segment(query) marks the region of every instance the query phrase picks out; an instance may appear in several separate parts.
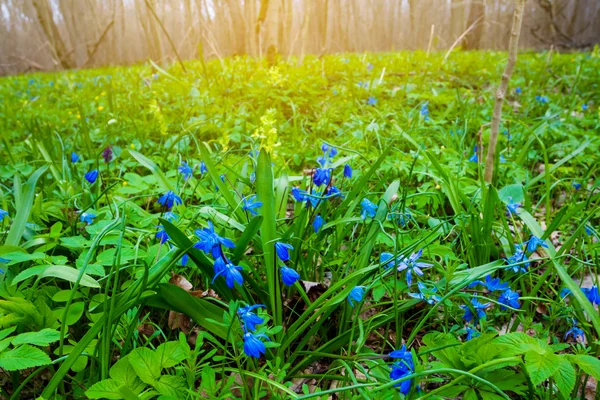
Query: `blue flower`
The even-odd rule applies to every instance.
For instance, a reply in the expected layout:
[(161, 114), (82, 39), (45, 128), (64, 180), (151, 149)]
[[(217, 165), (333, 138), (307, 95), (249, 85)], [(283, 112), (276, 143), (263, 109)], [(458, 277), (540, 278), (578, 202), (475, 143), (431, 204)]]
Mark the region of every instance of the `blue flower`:
[(542, 240), (534, 235), (533, 234), (527, 242), (527, 251), (531, 253), (532, 252), (536, 251), (536, 249), (540, 246), (544, 248), (548, 248), (548, 245), (544, 242), (546, 241)]
[[(517, 309), (519, 309), (521, 305), (520, 305), (519, 301), (518, 301), (520, 297), (518, 293), (508, 289), (500, 295), (498, 299), (499, 303), (503, 304), (510, 307)], [(505, 307), (501, 307), (502, 311), (503, 310), (507, 309)]]
[(422, 300), (432, 305), (441, 300), (439, 296), (435, 294), (439, 288), (435, 287), (430, 289), (425, 286), (422, 282), (418, 282), (419, 293), (409, 293), (409, 296), (413, 298)]
[(377, 99), (375, 97), (371, 96), (368, 97), (370, 98), (368, 98), (366, 103), (369, 105), (373, 106), (377, 103)]
[(159, 226), (160, 230), (156, 233), (155, 237), (160, 240), (160, 244), (164, 244), (168, 239), (169, 241), (169, 237), (167, 233), (162, 226)]
[(112, 159), (113, 153), (112, 148), (109, 146), (103, 150), (102, 155), (105, 161), (105, 163), (109, 163)]
[(295, 200), (299, 202), (303, 202), (307, 200), (306, 199), (307, 192), (297, 187), (293, 187), (291, 190), (291, 193)]
[(4, 220), (3, 219), (9, 215), (8, 212), (0, 208), (0, 222)]
[[(406, 377), (412, 374), (414, 370), (414, 362), (412, 358), (412, 354), (406, 350), (405, 346), (404, 344), (400, 350), (396, 350), (390, 353), (390, 357), (395, 358), (400, 358), (401, 360), (391, 365), (390, 379), (395, 380)], [(412, 379), (408, 379), (394, 385), (395, 387), (399, 387), (401, 392), (406, 396), (409, 392), (412, 384)]]
[(342, 192), (335, 186), (330, 186), (327, 191), (327, 197), (331, 198), (336, 197), (343, 197)]
[(204, 161), (201, 161), (200, 166), (200, 171), (202, 175), (207, 172), (208, 172), (208, 170)]
[(289, 261), (290, 259), (289, 250), (293, 250), (294, 248), (289, 244), (278, 242), (275, 245), (276, 252), (281, 261)]
[(406, 211), (404, 213), (398, 212), (392, 212), (388, 215), (388, 219), (394, 221), (398, 224), (403, 227), (406, 227), (406, 225), (412, 218), (412, 216), (410, 212), (405, 208)]
[(167, 211), (169, 212), (165, 212), (163, 218), (170, 222), (178, 218), (178, 216), (171, 211)]
[(582, 111), (584, 111), (588, 110), (588, 104), (584, 103), (583, 105), (582, 103), (581, 109), (582, 107)]
[(240, 266), (236, 266), (227, 260), (220, 257), (215, 262), (214, 266), (216, 273), (212, 281), (213, 282), (220, 275), (224, 275), (227, 285), (230, 289), (234, 288), (235, 282), (242, 286), (243, 282), (243, 277), (240, 271), (244, 269)]
[(391, 260), (394, 256), (394, 255), (388, 252), (382, 252), (380, 256), (380, 264), (384, 266), (387, 269), (391, 268), (396, 266), (397, 259), (395, 259), (390, 262), (388, 261)]
[(521, 94), (522, 92), (522, 91), (521, 87), (517, 87), (515, 90), (516, 95), (517, 94)]
[(474, 149), (474, 154), (469, 158), (469, 162), (479, 163), (477, 162), (479, 161), (478, 159), (477, 146), (475, 146)]
[(281, 275), (283, 283), (287, 286), (292, 286), (296, 281), (300, 279), (300, 274), (299, 276), (298, 272), (293, 269), (286, 266), (282, 266), (280, 270), (281, 270)]
[(338, 153), (338, 149), (332, 146), (331, 145), (329, 152), (329, 158), (333, 159)]
[(486, 317), (485, 309), (490, 306), (489, 302), (484, 304), (480, 303), (476, 298), (472, 298), (471, 303), (474, 310), (475, 310), (476, 316), (474, 315), (472, 309), (467, 305), (462, 305), (459, 307), (465, 310), (463, 318), (466, 322), (470, 322), (475, 318), (475, 322)]
[(582, 184), (574, 181), (572, 183), (572, 187), (576, 189), (574, 190), (580, 190), (582, 185), (580, 185)]
[(182, 266), (186, 266), (187, 262), (188, 264), (189, 259), (189, 255), (187, 253), (183, 255), (181, 259), (181, 264)]
[(540, 103), (544, 104), (549, 102), (549, 100), (546, 96), (542, 96), (539, 95), (535, 96), (536, 101), (540, 102)]
[(492, 278), (491, 275), (487, 275), (485, 283), (479, 280), (475, 281), (468, 285), (469, 289), (479, 285), (482, 285), (486, 287), (488, 291), (492, 292), (497, 291), (504, 291), (509, 289), (509, 284), (501, 282), (500, 278)]
[(179, 172), (183, 175), (185, 180), (187, 180), (192, 176), (193, 172), (192, 168), (184, 161), (180, 167), (178, 168)]
[(600, 304), (600, 293), (598, 288), (595, 284), (590, 288), (583, 288), (581, 289), (588, 299), (592, 304)]
[(589, 225), (586, 224), (584, 227), (585, 233), (589, 236), (590, 236), (595, 233), (593, 228)]
[(168, 190), (167, 192), (158, 199), (157, 203), (168, 209), (172, 208), (175, 203), (175, 205), (179, 205), (183, 204), (181, 198), (172, 191)]
[(425, 102), (421, 107), (420, 111), (420, 115), (423, 116), (425, 121), (426, 121), (429, 119), (429, 115), (428, 102)]
[(355, 307), (353, 301), (358, 303), (361, 302), (364, 296), (365, 292), (365, 287), (363, 286), (357, 286), (353, 288), (352, 288), (347, 298), (349, 303), (351, 307)]
[(254, 184), (256, 180), (256, 172), (253, 171), (249, 176), (249, 179), (252, 184)]
[(378, 206), (366, 198), (364, 198), (361, 202), (360, 204), (362, 208), (361, 215), (361, 219), (366, 219), (367, 216), (371, 218), (375, 217)]
[(99, 171), (97, 170), (92, 170), (84, 175), (84, 178), (91, 184), (93, 184), (97, 179), (99, 175)]
[(323, 218), (319, 215), (317, 215), (313, 223), (313, 228), (315, 233), (318, 233), (320, 229), (321, 229), (325, 222)]
[(250, 212), (251, 215), (258, 215), (258, 214), (255, 210), (255, 209), (260, 207), (264, 204), (263, 203), (258, 201), (255, 201), (257, 195), (253, 195), (248, 198), (245, 197), (242, 199), (243, 203), (242, 210)]
[(522, 248), (522, 245), (515, 245), (515, 250), (514, 254), (505, 260), (510, 264), (516, 264), (524, 262), (525, 264), (513, 265), (506, 268), (511, 269), (516, 273), (520, 273), (518, 272), (526, 273), (528, 268), (530, 264), (526, 255)]
[(80, 216), (80, 222), (84, 222), (88, 224), (89, 225), (93, 224), (94, 217), (95, 219), (96, 217), (97, 216), (91, 213), (83, 212)]
[(372, 71), (374, 67), (373, 64), (369, 63), (368, 62), (367, 68), (366, 68), (368, 72), (371, 72)]
[(472, 338), (480, 336), (480, 333), (476, 330), (471, 327), (472, 326), (467, 326), (466, 329), (466, 341), (470, 341)]
[(506, 205), (509, 214), (516, 215), (518, 214), (517, 210), (519, 210), (517, 209), (523, 205), (519, 203), (514, 203), (512, 198), (509, 198), (509, 204)]
[(573, 326), (566, 332), (565, 337), (565, 341), (569, 336), (573, 336), (574, 340), (583, 342), (585, 340), (585, 336), (584, 331), (577, 326), (578, 322), (575, 320), (573, 320)]
[(412, 282), (412, 272), (419, 276), (423, 276), (422, 268), (428, 268), (434, 265), (416, 261), (422, 256), (423, 249), (420, 249), (417, 253), (413, 253), (409, 258), (405, 258), (398, 263), (397, 271), (401, 272), (405, 270), (407, 271), (406, 278), (408, 286), (411, 286)]
[(315, 185), (319, 186), (324, 185), (328, 185), (331, 179), (331, 175), (332, 169), (330, 168), (317, 168), (314, 173), (313, 177), (313, 181)]
[(350, 165), (349, 164), (345, 164), (343, 172), (345, 178), (352, 178), (352, 175), (353, 171)]
[(323, 143), (321, 147), (321, 149), (325, 154), (328, 151), (329, 147), (330, 146), (326, 143)]
[(270, 339), (264, 334), (254, 334), (250, 332), (246, 332), (243, 337), (244, 341), (244, 347), (243, 345), (244, 352), (247, 356), (256, 358), (260, 358), (262, 354), (265, 354), (266, 350), (266, 345), (259, 339), (264, 338), (268, 340)]
[(200, 241), (196, 243), (193, 247), (203, 251), (207, 254), (212, 254), (215, 259), (220, 258), (222, 254), (220, 245), (222, 245), (228, 248), (235, 248), (235, 245), (230, 239), (219, 236), (215, 231), (214, 226), (211, 221), (208, 221), (208, 228), (198, 229), (194, 233), (199, 237)]
[(80, 160), (80, 157), (73, 151), (71, 154), (71, 162), (74, 163), (75, 163)]
[(563, 299), (572, 294), (571, 290), (567, 288), (563, 288), (560, 293), (560, 297)]
[(252, 312), (254, 309), (261, 308), (265, 308), (264, 304), (257, 304), (250, 306), (240, 307), (237, 312), (238, 315), (241, 319), (244, 324), (244, 328), (246, 332), (254, 332), (256, 329), (256, 325), (261, 325), (265, 320)]

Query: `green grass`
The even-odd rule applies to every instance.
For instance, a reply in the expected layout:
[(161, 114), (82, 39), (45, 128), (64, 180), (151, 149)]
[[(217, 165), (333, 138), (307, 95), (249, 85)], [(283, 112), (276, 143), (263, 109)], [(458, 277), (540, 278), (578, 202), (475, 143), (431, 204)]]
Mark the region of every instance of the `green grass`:
[[(443, 64), (444, 54), (407, 53), (338, 55), (269, 64), (241, 56), (205, 64), (190, 61), (184, 74), (177, 64), (164, 69), (151, 65), (0, 78), (0, 208), (8, 213), (0, 223), (0, 392), (0, 397), (89, 398), (327, 398), (334, 393), (341, 398), (443, 398), (486, 399), (511, 398), (583, 398), (585, 385), (600, 377), (600, 317), (594, 296), (579, 289), (598, 285), (599, 241), (600, 53), (521, 53), (505, 104), (494, 184), (483, 183), (483, 164), (474, 160), (474, 146), (480, 161), (484, 157), (495, 89), (506, 59), (506, 53), (455, 52)], [(241, 271), (242, 284), (229, 288), (223, 273), (215, 278), (215, 252), (195, 248), (197, 229), (207, 228), (210, 220), (217, 234), (236, 243), (219, 251)], [(265, 304), (255, 311), (264, 321), (255, 328), (267, 347), (260, 359), (246, 356), (244, 324), (236, 313), (242, 305)], [(334, 180), (319, 188), (312, 180), (323, 143), (339, 152), (328, 161)], [(508, 306), (501, 293), (470, 284), (491, 274), (519, 294), (519, 307)], [(411, 285), (399, 261), (422, 249), (423, 276), (413, 273)], [(534, 234), (549, 247), (526, 252), (529, 261), (515, 259), (515, 245), (522, 246)], [(466, 323), (463, 317), (475, 300), (487, 304), (486, 317)], [(156, 201), (169, 189), (182, 198), (170, 213)], [(299, 273), (301, 279), (288, 287), (282, 280), (283, 264)], [(312, 192), (313, 208), (295, 199), (294, 186)], [(278, 259), (276, 242), (292, 244), (289, 262)], [(243, 207), (253, 194), (262, 204), (254, 215)], [(388, 353), (406, 345), (405, 364)], [(184, 161), (194, 170), (189, 180), (177, 171)], [(83, 174), (99, 169), (99, 179), (91, 185)], [(515, 215), (506, 212), (510, 202), (523, 204)], [(95, 215), (92, 225), (80, 219), (83, 212)], [(109, 145), (114, 155), (107, 163), (102, 154)], [(585, 338), (564, 335), (580, 327)], [(170, 240), (162, 244), (156, 233), (163, 230)], [(367, 214), (365, 198), (378, 207)], [(343, 176), (344, 165), (352, 166), (352, 177)], [(350, 304), (358, 286), (365, 292)], [(341, 196), (321, 192), (337, 187)], [(324, 225), (317, 231), (313, 224), (321, 218)], [(573, 292), (563, 300), (561, 289)], [(71, 163), (72, 151), (81, 159)]]

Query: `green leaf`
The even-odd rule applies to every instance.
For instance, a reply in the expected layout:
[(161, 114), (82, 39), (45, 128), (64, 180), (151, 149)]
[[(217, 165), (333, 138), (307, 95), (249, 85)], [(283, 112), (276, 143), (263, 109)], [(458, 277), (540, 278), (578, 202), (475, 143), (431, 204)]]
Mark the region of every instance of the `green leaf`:
[(156, 353), (148, 348), (144, 347), (134, 349), (128, 356), (131, 365), (140, 379), (145, 383), (152, 385), (160, 378), (161, 369), (160, 366), (160, 359)]
[[(170, 310), (176, 311), (187, 315), (192, 318), (195, 322), (207, 329), (213, 334), (222, 338), (226, 338), (227, 332), (225, 327), (219, 324), (223, 322), (223, 309), (207, 300), (194, 297), (183, 289), (173, 284), (164, 283), (158, 285), (157, 292), (157, 296), (164, 301)], [(156, 304), (149, 300), (149, 305), (160, 306)], [(213, 324), (211, 320), (218, 322)]]
[[(40, 278), (51, 277), (62, 279), (73, 283), (77, 281), (80, 271), (74, 268), (63, 265), (46, 265), (42, 266), (31, 267), (21, 272), (13, 279), (12, 284), (14, 285), (26, 279), (36, 275)], [(100, 284), (88, 275), (84, 273), (81, 278), (80, 285), (93, 288), (99, 288)]]
[(185, 392), (187, 385), (185, 379), (180, 376), (164, 375), (153, 385), (160, 394), (174, 398), (174, 399), (185, 398)]
[(110, 377), (117, 382), (122, 385), (130, 387), (133, 387), (140, 383), (135, 370), (131, 364), (128, 357), (123, 357), (116, 362), (111, 368), (109, 372)]
[(261, 150), (259, 155), (256, 176), (257, 200), (263, 203), (260, 212), (264, 219), (261, 228), (261, 237), (265, 271), (267, 280), (268, 292), (270, 295), (270, 310), (274, 319), (274, 325), (281, 325), (282, 317), (281, 300), (281, 287), (279, 277), (279, 273), (275, 261), (275, 243), (277, 239), (275, 202), (273, 176), (270, 156), (266, 151)]
[(534, 385), (538, 385), (550, 377), (559, 369), (559, 365), (561, 360), (560, 357), (548, 351), (540, 352), (532, 350), (525, 354), (525, 359), (527, 371), (533, 384)]
[(568, 359), (563, 356), (558, 356), (558, 369), (552, 376), (561, 394), (567, 399), (572, 397), (570, 395), (575, 385), (576, 381), (576, 371), (568, 360)]
[(23, 333), (18, 335), (12, 340), (12, 344), (16, 346), (20, 344), (29, 344), (39, 346), (46, 346), (60, 339), (60, 333), (53, 329), (47, 328), (37, 332), (31, 332)]
[(513, 332), (498, 337), (492, 342), (496, 345), (501, 345), (503, 348), (503, 354), (506, 356), (511, 356), (523, 354), (530, 351), (542, 352), (549, 349), (548, 345), (543, 346), (538, 339), (536, 339), (522, 332)]
[[(34, 172), (27, 181), (24, 186), (25, 192), (25, 196), (17, 202), (17, 211), (8, 234), (6, 238), (5, 245), (18, 246), (21, 238), (25, 230), (26, 224), (29, 218), (35, 196), (35, 190), (38, 179), (42, 176), (49, 166), (43, 166)], [(3, 278), (4, 274), (0, 274), (0, 282)]]
[(141, 164), (152, 172), (152, 174), (156, 177), (157, 181), (161, 183), (165, 191), (172, 190), (170, 191), (175, 191), (175, 189), (158, 166), (154, 162), (135, 150), (129, 150), (129, 153)]
[(123, 399), (123, 396), (119, 392), (119, 384), (115, 380), (111, 379), (107, 379), (100, 381), (90, 387), (85, 393), (88, 398), (93, 399)]
[(50, 364), (52, 362), (49, 356), (44, 351), (29, 345), (25, 344), (8, 351), (0, 353), (0, 368), (9, 371), (23, 370), (28, 368), (37, 367)]
[(595, 357), (587, 355), (567, 355), (570, 361), (574, 363), (581, 369), (586, 373), (594, 377), (595, 379), (600, 380), (600, 360)]
[(512, 198), (513, 203), (522, 203), (525, 197), (524, 194), (523, 186), (519, 184), (513, 184), (504, 187), (498, 191), (498, 195), (501, 201), (505, 203), (505, 204), (509, 204)]
[(68, 326), (75, 324), (82, 317), (84, 310), (85, 306), (85, 302), (78, 302), (70, 304), (68, 311), (64, 322), (62, 319), (64, 316), (64, 308), (60, 308), (56, 310), (57, 314), (60, 320)]
[(170, 342), (166, 342), (158, 346), (156, 353), (160, 360), (160, 364), (162, 369), (174, 366), (178, 364), (185, 359), (186, 356), (184, 351), (181, 347), (179, 342), (171, 341)]

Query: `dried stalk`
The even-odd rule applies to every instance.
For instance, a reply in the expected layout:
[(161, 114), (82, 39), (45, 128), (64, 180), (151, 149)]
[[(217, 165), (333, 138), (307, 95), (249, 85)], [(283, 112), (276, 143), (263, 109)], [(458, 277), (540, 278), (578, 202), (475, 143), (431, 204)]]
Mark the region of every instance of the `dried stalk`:
[(498, 133), (502, 114), (502, 108), (508, 86), (517, 58), (518, 45), (524, 13), (525, 0), (516, 0), (516, 7), (514, 13), (513, 22), (509, 45), (508, 56), (508, 60), (495, 96), (494, 110), (491, 125), (490, 137), (485, 167), (485, 181), (491, 183), (493, 177)]

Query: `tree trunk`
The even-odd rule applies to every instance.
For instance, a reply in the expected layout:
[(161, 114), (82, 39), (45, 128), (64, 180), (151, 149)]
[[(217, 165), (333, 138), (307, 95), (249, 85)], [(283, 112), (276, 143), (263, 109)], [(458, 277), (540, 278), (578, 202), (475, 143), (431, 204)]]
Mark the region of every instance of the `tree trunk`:
[(472, 0), (468, 18), (467, 21), (467, 28), (474, 25), (473, 29), (465, 36), (466, 42), (465, 49), (479, 49), (481, 46), (481, 38), (482, 38), (485, 15), (485, 7), (484, 0)]

